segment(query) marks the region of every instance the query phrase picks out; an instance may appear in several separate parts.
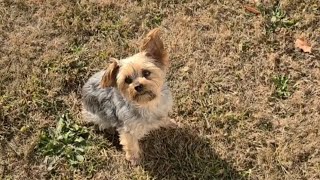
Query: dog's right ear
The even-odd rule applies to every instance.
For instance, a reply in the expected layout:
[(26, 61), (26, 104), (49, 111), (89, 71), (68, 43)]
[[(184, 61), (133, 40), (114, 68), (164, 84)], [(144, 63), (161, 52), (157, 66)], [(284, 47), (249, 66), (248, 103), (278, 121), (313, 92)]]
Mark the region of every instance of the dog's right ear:
[(118, 73), (119, 69), (119, 61), (117, 59), (113, 58), (111, 58), (112, 63), (107, 67), (103, 76), (102, 77), (100, 84), (101, 87), (104, 88), (111, 87), (115, 87), (116, 85), (116, 77)]
[(167, 68), (169, 64), (169, 60), (167, 51), (165, 50), (163, 42), (160, 37), (160, 29), (158, 28), (154, 28), (156, 29), (151, 30), (143, 40), (142, 44), (140, 48), (141, 51), (145, 51), (147, 56), (149, 56), (156, 60), (161, 66), (163, 68)]

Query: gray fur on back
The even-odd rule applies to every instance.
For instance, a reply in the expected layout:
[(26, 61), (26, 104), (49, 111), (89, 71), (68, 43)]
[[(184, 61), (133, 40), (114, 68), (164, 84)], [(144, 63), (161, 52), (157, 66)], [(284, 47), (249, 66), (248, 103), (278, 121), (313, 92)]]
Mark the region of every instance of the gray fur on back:
[(160, 101), (157, 106), (153, 111), (139, 107), (127, 101), (120, 93), (117, 89), (113, 87), (101, 89), (100, 82), (103, 75), (105, 71), (100, 71), (92, 76), (85, 84), (82, 90), (82, 98), (84, 109), (85, 118), (90, 121), (92, 121), (97, 124), (104, 128), (114, 127), (125, 130), (126, 124), (134, 123), (139, 124), (143, 123), (144, 125), (151, 124), (162, 119), (167, 117), (168, 113), (171, 109), (172, 105), (172, 98), (170, 90), (165, 83), (162, 89)]

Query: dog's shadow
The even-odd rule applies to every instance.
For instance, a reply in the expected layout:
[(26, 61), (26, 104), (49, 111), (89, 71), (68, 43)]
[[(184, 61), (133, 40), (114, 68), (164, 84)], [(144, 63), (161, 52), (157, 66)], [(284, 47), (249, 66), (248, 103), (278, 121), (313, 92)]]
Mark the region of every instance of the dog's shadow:
[(153, 132), (141, 141), (141, 146), (144, 152), (143, 154), (142, 167), (153, 177), (157, 179), (235, 179), (243, 179), (243, 177), (226, 162), (218, 157), (207, 140), (201, 137), (188, 128), (178, 128), (174, 129), (161, 129)]
[[(186, 128), (181, 128), (169, 129), (161, 128), (161, 129), (154, 131), (144, 138), (140, 143), (143, 153), (141, 165), (153, 178), (158, 179), (199, 179), (203, 180), (224, 179), (230, 180), (233, 179), (237, 180), (245, 178), (225, 161), (219, 158), (211, 146), (208, 140), (199, 136), (192, 129)], [(115, 134), (105, 134), (105, 136), (119, 151), (122, 147), (119, 143), (119, 137), (117, 133)]]

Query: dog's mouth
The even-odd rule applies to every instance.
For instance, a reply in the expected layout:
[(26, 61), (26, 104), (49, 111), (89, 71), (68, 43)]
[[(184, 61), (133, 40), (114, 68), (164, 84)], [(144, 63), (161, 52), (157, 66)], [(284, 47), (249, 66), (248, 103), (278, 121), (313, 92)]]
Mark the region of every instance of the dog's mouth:
[(151, 91), (145, 91), (143, 92), (142, 92), (138, 94), (137, 93), (134, 97), (134, 100), (138, 102), (143, 101), (143, 102), (150, 101), (156, 98), (156, 95)]

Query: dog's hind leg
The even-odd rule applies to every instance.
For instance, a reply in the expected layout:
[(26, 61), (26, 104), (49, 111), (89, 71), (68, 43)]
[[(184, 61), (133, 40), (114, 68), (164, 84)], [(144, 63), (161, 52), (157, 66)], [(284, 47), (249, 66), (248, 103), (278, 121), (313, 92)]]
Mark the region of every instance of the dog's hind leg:
[(111, 126), (110, 122), (103, 120), (97, 115), (90, 112), (85, 109), (83, 109), (82, 112), (83, 118), (86, 122), (90, 122), (94, 124), (98, 125), (100, 130), (108, 129), (112, 128), (112, 124)]

